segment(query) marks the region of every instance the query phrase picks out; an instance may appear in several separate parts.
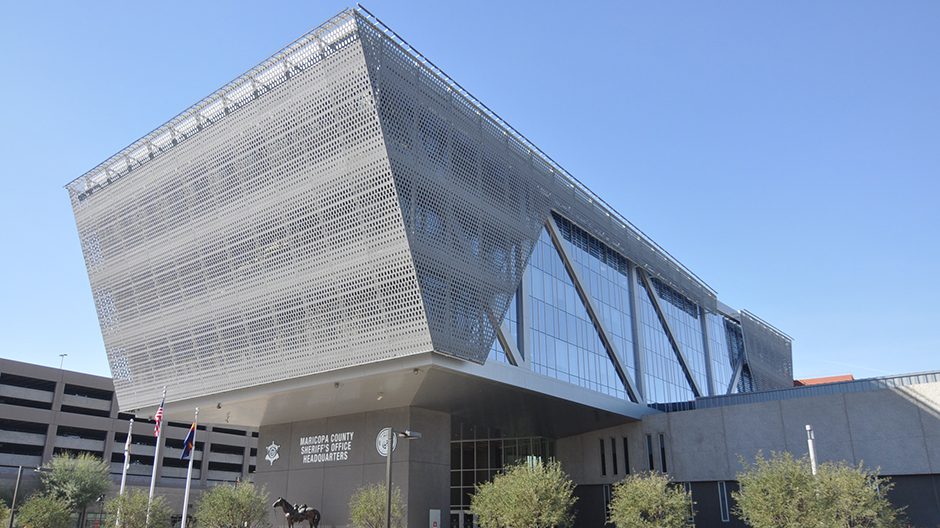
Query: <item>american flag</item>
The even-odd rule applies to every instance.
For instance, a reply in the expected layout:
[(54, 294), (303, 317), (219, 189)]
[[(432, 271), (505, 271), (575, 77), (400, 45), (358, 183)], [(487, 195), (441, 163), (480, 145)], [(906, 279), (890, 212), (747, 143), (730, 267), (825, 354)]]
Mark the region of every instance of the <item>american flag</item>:
[(165, 397), (164, 397), (155, 415), (154, 420), (155, 420), (154, 435), (155, 437), (159, 437), (160, 431), (162, 424), (164, 413), (164, 409)]

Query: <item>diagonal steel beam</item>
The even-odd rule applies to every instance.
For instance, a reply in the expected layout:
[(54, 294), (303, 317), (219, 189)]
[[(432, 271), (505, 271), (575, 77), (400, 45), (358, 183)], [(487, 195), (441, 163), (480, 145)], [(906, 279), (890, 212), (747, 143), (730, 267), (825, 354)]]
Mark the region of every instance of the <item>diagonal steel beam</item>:
[(518, 366), (517, 356), (515, 348), (510, 349), (506, 335), (501, 325), (492, 314), (487, 311), (487, 316), (492, 328), (495, 330), (496, 339), (506, 354), (509, 361), (513, 366)]
[(642, 280), (648, 295), (676, 355), (684, 374), (692, 389), (695, 397), (701, 397), (703, 394), (691, 371), (688, 361), (680, 346), (660, 304), (658, 296), (645, 270), (638, 268), (638, 273)]
[(550, 214), (545, 225), (557, 251), (594, 326), (615, 368), (631, 399), (636, 403), (645, 404), (645, 402), (633, 381), (624, 368), (617, 350), (612, 340), (610, 340), (598, 316), (594, 306), (593, 301), (584, 288), (580, 275), (568, 253), (556, 222)]
[(510, 330), (504, 321), (503, 323), (496, 327), (497, 333), (497, 338), (509, 358), (510, 362), (515, 366), (521, 366), (524, 362), (516, 344), (513, 341)]
[(710, 334), (708, 326), (706, 310), (700, 306), (698, 311), (704, 348), (708, 395), (712, 396), (716, 395), (716, 388), (713, 376), (712, 353), (710, 341)]
[(730, 382), (725, 393), (726, 394), (731, 394), (733, 389), (738, 383), (743, 371), (743, 367), (745, 363), (744, 358), (739, 355), (735, 369)]

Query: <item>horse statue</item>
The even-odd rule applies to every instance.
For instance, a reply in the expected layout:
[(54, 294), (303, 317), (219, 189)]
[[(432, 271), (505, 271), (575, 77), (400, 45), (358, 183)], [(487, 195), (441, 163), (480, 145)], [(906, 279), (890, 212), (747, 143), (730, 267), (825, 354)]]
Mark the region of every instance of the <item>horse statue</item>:
[(297, 505), (293, 505), (281, 496), (275, 501), (272, 506), (274, 508), (280, 507), (284, 513), (289, 528), (293, 528), (295, 523), (301, 523), (306, 520), (309, 524), (310, 528), (318, 528), (321, 516), (320, 512), (316, 508), (309, 507), (305, 504)]

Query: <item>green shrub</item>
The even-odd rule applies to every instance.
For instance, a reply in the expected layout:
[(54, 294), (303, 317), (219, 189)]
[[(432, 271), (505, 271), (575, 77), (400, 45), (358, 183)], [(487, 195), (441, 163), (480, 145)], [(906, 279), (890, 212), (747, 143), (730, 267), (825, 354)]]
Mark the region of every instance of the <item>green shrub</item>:
[(149, 492), (143, 489), (128, 489), (123, 496), (114, 497), (105, 504), (106, 519), (105, 526), (115, 526), (117, 519), (121, 520), (121, 528), (171, 528), (173, 511), (162, 496), (155, 496), (150, 509), (150, 524), (147, 524), (147, 513), (149, 498)]
[(577, 499), (573, 495), (574, 485), (557, 461), (552, 461), (546, 464), (539, 460), (533, 463), (524, 463), (511, 467), (503, 474), (498, 475), (491, 481), (477, 486), (471, 501), (471, 512), (478, 517), (480, 526), (484, 528), (544, 528), (569, 526), (573, 520), (573, 507)]
[[(371, 484), (358, 489), (350, 498), (349, 505), (351, 524), (356, 528), (384, 528), (386, 524), (386, 512), (387, 490), (385, 484)], [(392, 526), (396, 528), (402, 528), (406, 527), (405, 508), (400, 489), (396, 486), (392, 486), (391, 509)]]
[(268, 519), (269, 510), (268, 495), (266, 491), (249, 482), (241, 482), (233, 485), (223, 484), (205, 491), (195, 509), (194, 517), (199, 528), (265, 528), (270, 526)]
[(734, 513), (754, 528), (895, 528), (903, 525), (900, 519), (902, 512), (892, 507), (886, 496), (892, 485), (888, 480), (878, 476), (877, 472), (867, 471), (861, 466), (855, 467), (842, 463), (826, 463), (818, 467), (817, 476), (813, 477), (809, 461), (805, 458), (795, 458), (789, 453), (773, 453), (768, 460), (758, 453), (753, 464), (746, 464), (743, 472), (738, 475), (741, 490), (731, 493), (737, 503)]
[(34, 494), (21, 505), (17, 507), (16, 520), (17, 525), (23, 528), (70, 528), (73, 524), (70, 506), (64, 499), (46, 494)]
[(109, 491), (111, 487), (110, 467), (98, 457), (85, 453), (76, 456), (63, 454), (54, 456), (48, 463), (43, 466), (40, 476), (45, 490), (47, 494), (64, 499), (72, 510), (78, 512), (80, 523), (84, 518), (87, 507)]
[(692, 512), (693, 503), (690, 494), (680, 487), (674, 484), (668, 476), (653, 472), (630, 475), (613, 487), (608, 520), (618, 528), (680, 528), (688, 525), (688, 519)]

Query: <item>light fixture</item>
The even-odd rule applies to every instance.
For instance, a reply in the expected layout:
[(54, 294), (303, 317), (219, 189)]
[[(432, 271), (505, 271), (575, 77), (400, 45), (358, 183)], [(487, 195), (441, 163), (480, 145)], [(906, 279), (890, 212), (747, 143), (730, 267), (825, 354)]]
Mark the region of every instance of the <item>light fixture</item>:
[(394, 441), (395, 437), (411, 440), (419, 439), (422, 437), (421, 433), (409, 430), (401, 431), (395, 431), (391, 426), (386, 429), (388, 433), (386, 453), (386, 513), (385, 517), (386, 523), (386, 528), (391, 528), (391, 516), (392, 474), (392, 454), (395, 446)]
[(377, 395), (377, 401), (381, 401), (383, 399), (384, 395), (384, 393), (383, 392), (379, 392)]

